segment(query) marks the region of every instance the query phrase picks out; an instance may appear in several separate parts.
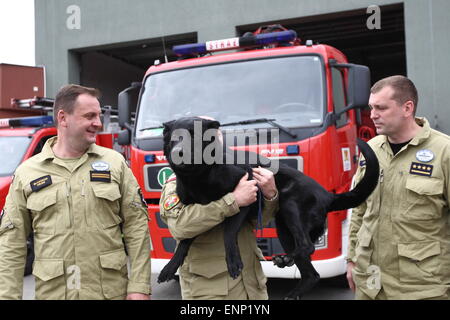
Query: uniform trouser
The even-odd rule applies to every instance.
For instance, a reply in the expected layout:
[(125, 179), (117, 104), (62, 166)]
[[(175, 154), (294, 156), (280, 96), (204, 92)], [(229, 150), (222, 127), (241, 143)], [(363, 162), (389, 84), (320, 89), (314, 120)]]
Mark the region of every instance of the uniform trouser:
[[(388, 300), (388, 299), (383, 289), (380, 290), (380, 291), (375, 298), (376, 299), (373, 299), (357, 288), (356, 287), (355, 296), (355, 300)], [(422, 300), (448, 300), (450, 299), (449, 292), (448, 291), (447, 294), (437, 297), (433, 297)], [(397, 299), (392, 299), (395, 300)]]
[[(202, 295), (192, 296), (190, 290), (189, 292), (189, 287), (188, 283), (184, 281), (185, 280), (180, 276), (180, 282), (182, 297), (182, 299), (193, 300), (191, 299), (200, 300), (249, 300), (249, 298), (242, 279), (242, 274), (238, 278), (234, 279), (229, 278), (228, 285), (228, 293), (226, 296), (222, 295)], [(269, 298), (266, 296), (266, 300)]]

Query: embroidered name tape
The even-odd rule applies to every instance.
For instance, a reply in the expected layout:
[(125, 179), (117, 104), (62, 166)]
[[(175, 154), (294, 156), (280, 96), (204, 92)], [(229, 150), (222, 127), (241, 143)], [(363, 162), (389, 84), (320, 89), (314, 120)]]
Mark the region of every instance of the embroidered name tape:
[(90, 181), (109, 182), (111, 182), (111, 175), (110, 171), (90, 171)]
[(36, 192), (52, 184), (52, 180), (50, 175), (47, 175), (34, 180), (30, 182), (30, 185), (33, 192)]
[(410, 170), (410, 174), (420, 175), (422, 176), (426, 176), (430, 177), (432, 174), (433, 169), (433, 165), (426, 164), (414, 162), (412, 162), (411, 165)]

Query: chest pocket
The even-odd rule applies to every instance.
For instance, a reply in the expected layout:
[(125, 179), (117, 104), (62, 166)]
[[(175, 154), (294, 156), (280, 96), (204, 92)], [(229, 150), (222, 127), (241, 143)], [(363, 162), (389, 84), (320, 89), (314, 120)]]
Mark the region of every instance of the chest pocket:
[(408, 219), (419, 220), (435, 219), (440, 217), (442, 212), (442, 207), (445, 205), (443, 197), (444, 184), (443, 180), (429, 177), (413, 176), (408, 176), (406, 184), (406, 200), (404, 204), (406, 211), (404, 212), (408, 217)]
[(120, 201), (121, 195), (119, 187), (115, 182), (107, 183), (99, 182), (95, 182), (91, 184), (94, 195), (94, 198), (91, 204), (92, 205), (90, 213), (94, 215), (98, 219), (96, 219), (99, 226), (103, 228), (108, 228), (120, 224), (122, 221), (119, 216), (120, 210)]
[(33, 226), (33, 230), (39, 233), (54, 234), (56, 230), (55, 228), (57, 221), (59, 217), (58, 213), (57, 198), (58, 193), (57, 189), (54, 185), (53, 187), (48, 187), (36, 192), (31, 193), (28, 197), (26, 206), (31, 212)]

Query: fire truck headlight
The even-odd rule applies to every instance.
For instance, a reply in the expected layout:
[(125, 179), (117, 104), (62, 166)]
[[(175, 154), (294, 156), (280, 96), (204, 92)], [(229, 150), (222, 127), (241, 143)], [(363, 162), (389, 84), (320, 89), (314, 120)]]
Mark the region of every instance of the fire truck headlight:
[(298, 155), (299, 153), (299, 146), (297, 145), (290, 145), (286, 147), (286, 153), (289, 155)]

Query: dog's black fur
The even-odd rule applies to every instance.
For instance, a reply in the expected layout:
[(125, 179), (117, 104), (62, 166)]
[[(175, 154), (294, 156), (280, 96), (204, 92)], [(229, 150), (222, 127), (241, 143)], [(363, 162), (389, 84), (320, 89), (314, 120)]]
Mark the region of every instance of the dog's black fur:
[[(287, 254), (273, 257), (273, 262), (280, 267), (290, 266), (295, 263), (301, 273), (301, 282), (288, 294), (287, 299), (298, 299), (318, 282), (319, 276), (312, 264), (310, 256), (315, 250), (314, 243), (323, 234), (327, 213), (331, 211), (341, 210), (358, 206), (370, 195), (377, 185), (379, 172), (379, 166), (377, 158), (371, 148), (363, 140), (358, 140), (358, 145), (366, 160), (366, 170), (363, 179), (352, 191), (340, 194), (329, 193), (314, 180), (295, 169), (280, 164), (279, 169), (275, 176), (276, 185), (279, 192), (279, 210), (276, 214), (275, 218), (278, 236), (283, 248)], [(187, 204), (197, 203), (204, 204), (219, 199), (228, 193), (233, 191), (241, 178), (247, 173), (252, 179), (252, 167), (267, 166), (267, 160), (258, 155), (258, 163), (246, 164), (225, 164), (208, 164), (204, 163), (175, 165), (172, 160), (172, 152), (179, 151), (181, 141), (171, 141), (172, 133), (175, 129), (186, 129), (193, 133), (194, 121), (201, 121), (203, 133), (208, 129), (219, 129), (220, 122), (194, 117), (188, 117), (164, 123), (164, 153), (177, 177), (177, 184), (176, 191), (182, 203)], [(226, 260), (230, 276), (236, 278), (242, 270), (243, 266), (237, 244), (237, 235), (243, 223), (249, 214), (256, 215), (258, 201), (250, 206), (241, 208), (239, 213), (226, 219), (223, 223)], [(158, 282), (168, 281), (173, 278), (178, 268), (182, 264), (191, 244), (194, 239), (187, 239), (180, 242), (171, 261), (165, 266), (158, 278)], [(203, 142), (203, 149), (211, 142)], [(224, 150), (224, 157), (227, 152), (232, 150)]]

